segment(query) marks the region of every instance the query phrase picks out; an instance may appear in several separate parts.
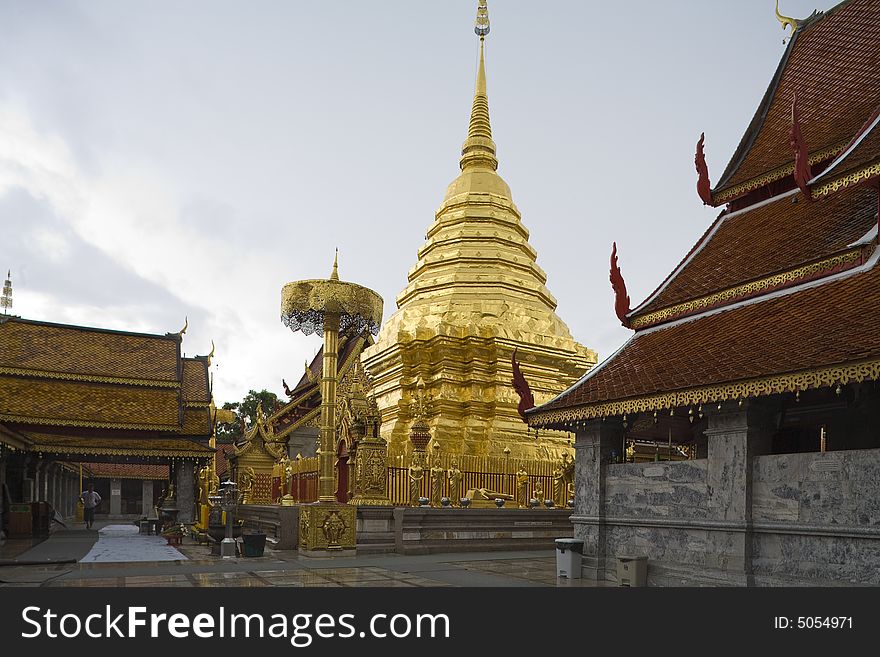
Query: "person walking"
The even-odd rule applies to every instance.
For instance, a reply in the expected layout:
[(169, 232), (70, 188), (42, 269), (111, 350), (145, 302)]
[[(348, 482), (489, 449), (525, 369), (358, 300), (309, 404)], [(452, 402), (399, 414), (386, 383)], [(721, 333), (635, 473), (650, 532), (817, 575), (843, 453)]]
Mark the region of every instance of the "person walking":
[(87, 529), (91, 529), (94, 522), (95, 509), (102, 500), (101, 496), (94, 489), (94, 484), (89, 483), (86, 491), (83, 491), (80, 497), (83, 502), (84, 508), (84, 519)]

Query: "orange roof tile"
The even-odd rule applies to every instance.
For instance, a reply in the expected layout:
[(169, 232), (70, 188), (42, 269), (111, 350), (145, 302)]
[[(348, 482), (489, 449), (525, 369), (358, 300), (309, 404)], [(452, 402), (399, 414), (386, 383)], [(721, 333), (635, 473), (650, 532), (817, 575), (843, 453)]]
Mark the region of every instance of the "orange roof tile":
[(799, 27), (790, 43), (771, 84), (740, 144), (714, 190), (714, 194), (792, 163), (794, 159), (789, 141), (791, 101), (797, 92), (802, 129), (811, 154), (848, 142), (876, 107), (880, 92), (880, 69), (877, 65), (876, 54), (880, 49), (880, 13), (875, 0), (849, 0)]
[(186, 358), (182, 359), (183, 367), (183, 380), (182, 384), (183, 398), (184, 402), (210, 402), (210, 396), (208, 376), (208, 364), (206, 360), (201, 358), (197, 359)]
[(0, 324), (0, 368), (75, 375), (166, 382), (177, 382), (178, 340), (174, 337), (141, 334), (39, 322), (17, 318), (10, 318)]
[(177, 389), (155, 388), (26, 378), (0, 375), (0, 420), (28, 424), (176, 431), (179, 427), (179, 399)]
[(559, 409), (578, 410), (586, 418), (591, 407), (613, 409), (614, 402), (715, 386), (868, 361), (877, 362), (870, 371), (880, 372), (880, 266), (875, 265), (868, 271), (794, 290), (784, 294), (636, 333), (611, 359), (595, 368), (583, 379), (557, 398), (528, 412), (530, 424), (540, 426)]
[[(784, 272), (841, 251), (865, 235), (877, 221), (877, 191), (865, 186), (855, 186), (814, 202), (809, 202), (799, 196), (782, 197), (771, 203), (727, 218), (723, 215), (717, 220), (718, 228), (701, 247), (698, 243), (690, 260), (670, 276), (665, 286), (646, 304), (633, 313), (635, 317), (666, 307), (717, 292), (779, 272)], [(792, 198), (800, 200), (793, 205)]]

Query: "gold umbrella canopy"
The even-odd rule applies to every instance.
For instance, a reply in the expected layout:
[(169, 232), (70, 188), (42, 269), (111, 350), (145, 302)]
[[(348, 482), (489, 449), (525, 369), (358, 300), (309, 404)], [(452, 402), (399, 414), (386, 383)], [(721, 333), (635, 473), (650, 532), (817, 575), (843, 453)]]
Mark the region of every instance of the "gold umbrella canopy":
[(383, 300), (377, 293), (360, 285), (332, 278), (323, 280), (307, 280), (288, 283), (282, 288), (281, 316), (282, 322), (294, 332), (301, 331), (307, 335), (314, 333), (323, 336), (325, 314), (334, 314), (340, 317), (339, 332), (343, 333), (352, 330), (357, 334), (367, 328), (374, 336), (378, 334), (383, 312)]

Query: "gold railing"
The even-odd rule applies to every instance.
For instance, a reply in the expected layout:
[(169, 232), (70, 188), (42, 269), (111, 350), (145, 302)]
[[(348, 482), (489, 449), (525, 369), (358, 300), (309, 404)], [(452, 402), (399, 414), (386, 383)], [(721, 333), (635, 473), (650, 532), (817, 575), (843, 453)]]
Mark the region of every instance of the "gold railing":
[[(464, 497), (469, 490), (482, 489), (516, 497), (516, 472), (522, 468), (528, 475), (529, 483), (528, 492), (530, 499), (537, 490), (543, 490), (543, 498), (553, 498), (555, 472), (560, 462), (502, 457), (440, 454), (429, 456), (420, 485), (420, 496), (430, 498), (432, 484), (430, 470), (436, 458), (443, 471), (440, 496), (453, 498), (448, 475), (454, 464), (461, 472), (458, 497)], [(297, 504), (317, 501), (319, 468), (318, 458), (313, 457), (291, 461), (291, 474), (287, 488)], [(387, 495), (394, 506), (406, 506), (410, 504), (409, 456), (388, 457)], [(349, 476), (354, 477), (353, 470)]]

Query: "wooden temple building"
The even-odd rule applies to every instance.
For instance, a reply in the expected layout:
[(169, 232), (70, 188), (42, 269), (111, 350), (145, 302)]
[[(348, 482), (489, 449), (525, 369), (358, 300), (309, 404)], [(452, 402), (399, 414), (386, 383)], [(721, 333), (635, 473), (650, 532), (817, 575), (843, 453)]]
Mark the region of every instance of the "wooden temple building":
[(209, 376), (210, 356), (182, 357), (183, 332), (154, 335), (26, 320), (15, 316), (0, 316), (0, 487), (4, 510), (16, 502), (47, 501), (64, 517), (73, 517), (82, 485), (92, 482), (105, 501), (98, 511), (114, 515), (155, 516), (154, 506), (164, 493), (166, 506), (176, 505), (180, 522), (193, 522), (196, 468), (210, 461), (215, 451), (207, 445), (213, 430), (212, 403)]
[[(880, 584), (880, 383), (880, 252), (877, 248), (880, 165), (880, 6), (876, 0), (849, 0), (792, 25), (796, 26), (770, 85), (728, 166), (713, 188), (703, 156), (704, 139), (697, 144), (698, 195), (704, 203), (725, 208), (672, 272), (644, 302), (631, 310), (615, 252), (611, 270), (619, 319), (634, 333), (618, 351), (556, 398), (526, 413), (531, 426), (564, 429), (576, 432), (575, 536), (585, 540), (586, 570), (595, 577), (613, 579), (616, 556), (647, 556), (649, 584)], [(621, 463), (614, 459), (634, 436), (650, 436), (692, 449), (692, 458), (678, 462)]]

